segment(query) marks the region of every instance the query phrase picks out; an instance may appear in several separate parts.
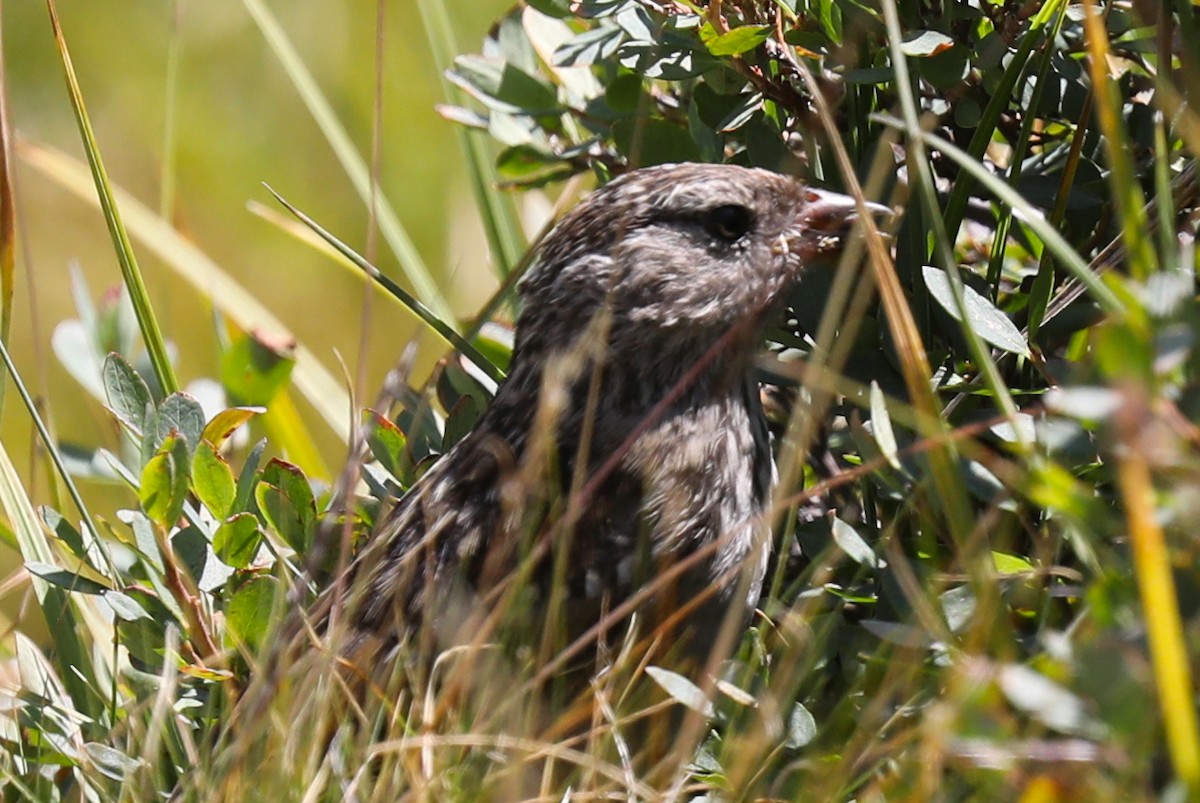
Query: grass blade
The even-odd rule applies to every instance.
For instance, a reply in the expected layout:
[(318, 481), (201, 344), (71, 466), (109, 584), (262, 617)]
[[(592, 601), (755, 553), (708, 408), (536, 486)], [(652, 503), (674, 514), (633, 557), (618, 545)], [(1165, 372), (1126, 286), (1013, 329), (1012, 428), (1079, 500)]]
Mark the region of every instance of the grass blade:
[(317, 234), (340, 254), (359, 268), (400, 301), (447, 342), (470, 360), (496, 382), (503, 381), (504, 374), (446, 322), (438, 318), (434, 312), (386, 276), (362, 257), (269, 187), (266, 187), (283, 206)]
[(1125, 460), (1118, 462), (1118, 483), (1121, 490), (1128, 523), (1137, 581), (1142, 602), (1155, 680), (1166, 736), (1167, 747), (1176, 771), (1188, 788), (1193, 800), (1200, 794), (1200, 737), (1187, 649), (1172, 570), (1172, 562), (1154, 504), (1155, 492), (1148, 467), (1139, 450), (1131, 447)]
[[(925, 204), (925, 210), (932, 228), (932, 262), (940, 263), (947, 279), (953, 305), (957, 310), (960, 329), (972, 357), (981, 372), (999, 407), (1016, 429), (1017, 407), (987, 347), (971, 322), (966, 300), (966, 292), (954, 251), (954, 246), (962, 212), (948, 205), (945, 220), (939, 213), (936, 191), (923, 141), (918, 137), (922, 131), (914, 98), (905, 90), (900, 95), (906, 130), (910, 137), (907, 164), (915, 179), (916, 193)], [(893, 63), (897, 73), (899, 87), (909, 87), (906, 58), (900, 47), (902, 36), (894, 4), (884, 3), (884, 16), (889, 35)], [(960, 180), (954, 189), (963, 193), (963, 209), (965, 205), (966, 188), (971, 184), (968, 180)], [(1032, 51), (1032, 34), (1022, 43)], [(1023, 439), (1019, 443), (1023, 449), (1028, 446)], [(959, 518), (958, 525), (966, 523)], [(974, 138), (971, 146), (977, 147)], [(981, 153), (984, 146), (978, 146)]]
[(179, 385), (170, 362), (163, 337), (152, 307), (133, 249), (119, 211), (107, 173), (102, 161), (53, 0), (46, 0), (55, 41), (58, 47), (71, 101), (99, 201), (133, 305), (146, 349), (161, 387), (166, 395), (178, 391)]
[[(96, 720), (102, 715), (103, 705), (97, 686), (89, 651), (81, 636), (69, 592), (31, 574), (31, 583), (46, 620), (54, 636), (54, 658), (61, 678), (77, 710)], [(51, 563), (55, 560), (53, 551), (38, 521), (36, 514), (6, 449), (0, 442), (0, 502), (11, 524), (24, 560)]]

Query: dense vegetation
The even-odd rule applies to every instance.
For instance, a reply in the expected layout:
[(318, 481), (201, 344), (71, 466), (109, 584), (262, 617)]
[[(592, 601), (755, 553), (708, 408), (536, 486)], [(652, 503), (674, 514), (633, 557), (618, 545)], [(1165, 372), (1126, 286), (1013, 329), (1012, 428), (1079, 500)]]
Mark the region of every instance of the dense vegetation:
[[(501, 289), (471, 322), (458, 322), (385, 204), (378, 207), (379, 234), (406, 271), (393, 282), (315, 222), (279, 224), (365, 270), (456, 350), (427, 377), (399, 371), (384, 397), (350, 425), (348, 395), (312, 348), (255, 335), (268, 313), (171, 225), (109, 185), (60, 30), (55, 29), (96, 191), (125, 277), (125, 297), (98, 302), (77, 282), (78, 318), (55, 331), (54, 353), (120, 427), (70, 449), (51, 435), (9, 358), (6, 400), (38, 425), (53, 490), (36, 497), (0, 448), (1, 535), (17, 546), (51, 636), (41, 645), (17, 630), (8, 644), (20, 673), (0, 718), (5, 796), (31, 799), (148, 800), (169, 794), (328, 799), (501, 799), (528, 771), (540, 776), (544, 800), (582, 799), (979, 800), (1180, 800), (1200, 798), (1200, 737), (1193, 671), (1200, 668), (1200, 541), (1194, 526), (1200, 482), (1200, 309), (1195, 294), (1198, 118), (1186, 99), (1200, 90), (1198, 10), (1194, 4), (793, 1), (530, 0), (499, 19), (479, 52), (451, 58), (442, 6), (421, 4), (435, 58), (448, 62), (446, 117), (458, 126)], [(869, 236), (832, 273), (807, 276), (760, 365), (771, 396), (782, 487), (770, 588), (737, 655), (714, 686), (651, 670), (674, 704), (706, 713), (698, 748), (661, 776), (633, 774), (619, 693), (588, 740), (517, 737), (461, 711), (433, 685), (354, 713), (328, 676), (263, 680), (269, 633), (306, 589), (305, 570), (334, 560), (331, 520), (363, 533), (381, 508), (471, 427), (505, 368), (513, 287), (539, 234), (521, 230), (514, 195), (544, 192), (561, 212), (588, 186), (635, 166), (691, 160), (763, 166), (905, 210), (889, 240)], [(222, 320), (218, 376), (199, 387), (224, 402), (206, 408), (177, 381), (168, 328), (148, 298), (135, 255), (145, 248), (205, 289)], [(308, 477), (322, 461), (292, 403), (303, 396), (344, 439), (361, 492), (345, 507), (329, 485)], [(15, 197), (6, 171), (0, 184), (0, 267), (11, 288)], [(116, 476), (127, 489), (118, 510), (89, 511), (76, 485)], [(248, 728), (218, 742), (241, 693), (267, 681)], [(75, 183), (83, 169), (48, 152), (33, 152)], [(348, 150), (344, 169), (370, 183), (363, 160)], [(314, 85), (306, 86), (317, 116), (329, 111)], [(334, 722), (333, 748), (313, 737)], [(284, 61), (302, 87), (304, 64)]]

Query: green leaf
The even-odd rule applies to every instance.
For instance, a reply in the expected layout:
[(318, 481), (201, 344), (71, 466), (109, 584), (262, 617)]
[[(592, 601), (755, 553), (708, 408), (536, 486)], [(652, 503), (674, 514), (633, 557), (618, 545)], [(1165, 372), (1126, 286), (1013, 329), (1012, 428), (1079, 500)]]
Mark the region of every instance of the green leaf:
[(145, 618), (129, 619), (119, 618), (115, 624), (121, 643), (128, 651), (134, 666), (144, 671), (157, 673), (163, 665), (165, 649), (165, 633), (168, 627), (174, 627), (178, 632), (183, 632), (181, 625), (169, 608), (154, 594), (139, 588), (127, 588), (123, 593), (148, 614)]
[(139, 491), (139, 500), (143, 509), (149, 518), (164, 527), (171, 527), (181, 514), (188, 490), (189, 462), (186, 441), (176, 433), (170, 433), (142, 470)]
[(798, 749), (810, 743), (817, 736), (817, 725), (814, 717), (801, 703), (795, 702), (789, 718), (785, 746), (790, 749)]
[(884, 457), (893, 468), (900, 469), (896, 439), (884, 395), (877, 382), (872, 379), (870, 387), (870, 401), (872, 434)]
[(517, 179), (538, 173), (559, 162), (559, 157), (545, 149), (529, 144), (523, 144), (510, 147), (504, 149), (497, 158), (496, 164), (498, 172), (506, 179)]
[(1000, 575), (1009, 575), (1029, 573), (1034, 571), (1035, 567), (1025, 558), (1015, 554), (993, 550), (991, 553), (994, 567)]
[(715, 56), (734, 56), (753, 50), (762, 44), (771, 36), (771, 26), (763, 25), (744, 25), (719, 35), (710, 23), (705, 23), (700, 30), (700, 38), (710, 53)]
[(745, 126), (753, 117), (757, 113), (763, 109), (764, 102), (761, 94), (757, 92), (752, 92), (742, 96), (740, 102), (716, 125), (716, 131), (723, 133), (730, 133)]
[(73, 379), (95, 398), (102, 402), (106, 402), (106, 396), (103, 384), (103, 358), (97, 351), (95, 339), (82, 321), (71, 319), (58, 323), (52, 332), (50, 344), (55, 355)]
[(546, 82), (525, 72), (500, 59), (478, 55), (463, 55), (455, 58), (453, 69), (446, 74), (449, 80), (489, 108), (506, 113), (518, 113), (538, 116), (558, 113), (560, 107), (554, 87)]
[(201, 439), (210, 442), (212, 446), (219, 450), (225, 442), (240, 427), (256, 415), (266, 412), (266, 407), (234, 407), (223, 410), (215, 415), (205, 426), (201, 434)]
[(1107, 735), (1103, 726), (1089, 717), (1084, 701), (1069, 690), (1032, 668), (1018, 664), (1007, 664), (1001, 668), (996, 678), (999, 687), (1010, 702), (1017, 708), (1029, 714), (1047, 727), (1066, 734), (1084, 734), (1093, 738), (1102, 738)]
[(495, 386), (481, 382), (479, 378), (467, 371), (461, 359), (451, 358), (444, 362), (442, 372), (436, 384), (436, 392), (443, 409), (449, 411), (454, 409), (462, 399), (469, 398), (477, 407), (480, 414), (494, 394)]
[(179, 433), (186, 443), (189, 454), (196, 448), (205, 425), (205, 416), (198, 401), (186, 393), (176, 392), (167, 397), (159, 407), (155, 425), (156, 445), (161, 443), (171, 431)]
[(244, 463), (238, 478), (237, 494), (231, 510), (242, 511), (250, 509), (250, 504), (253, 497), (255, 486), (258, 480), (258, 468), (266, 447), (266, 439), (262, 439), (252, 448)]
[(958, 633), (967, 625), (977, 606), (977, 597), (969, 584), (964, 584), (944, 591), (938, 598), (942, 608), (943, 615), (951, 632)]
[(153, 525), (147, 517), (139, 510), (123, 510), (118, 512), (118, 518), (128, 524), (133, 533), (135, 547), (152, 569), (161, 574), (164, 568), (160, 549), (154, 535)]
[(459, 106), (448, 104), (437, 104), (434, 109), (444, 119), (462, 126), (487, 132), (489, 125), (489, 118), (476, 111)]
[(53, 585), (70, 591), (88, 594), (102, 594), (110, 590), (106, 585), (82, 576), (78, 573), (65, 570), (53, 565), (36, 561), (26, 561), (25, 566), (27, 571)]
[(257, 649), (263, 642), (270, 627), (277, 585), (277, 581), (273, 577), (261, 576), (252, 579), (236, 591), (226, 609), (226, 620), (229, 632), (232, 636), (252, 649)]
[(370, 416), (370, 424), (367, 434), (367, 442), (373, 456), (403, 488), (408, 488), (413, 483), (413, 461), (407, 450), (407, 441), (403, 432), (387, 418), (372, 410), (366, 410), (366, 414)]
[(271, 527), (298, 553), (304, 554), (311, 541), (316, 521), (315, 501), (308, 481), (297, 466), (275, 458), (271, 460), (264, 469), (255, 491), (255, 496), (260, 511)]
[(873, 569), (879, 569), (885, 567), (886, 563), (876, 555), (873, 549), (851, 525), (836, 517), (830, 516), (833, 541), (855, 562)]
[(925, 631), (910, 625), (871, 619), (867, 619), (860, 623), (863, 628), (884, 641), (904, 647), (918, 649), (924, 649), (929, 647), (933, 644), (933, 640)]
[(527, 4), (531, 7), (544, 14), (556, 18), (564, 18), (572, 15), (571, 4), (570, 0), (527, 0)]
[(192, 486), (197, 496), (213, 515), (219, 519), (223, 519), (230, 514), (236, 495), (236, 486), (232, 469), (224, 458), (208, 440), (201, 440), (192, 458)]
[(81, 533), (57, 511), (47, 506), (40, 506), (37, 510), (41, 519), (48, 529), (57, 537), (64, 542), (75, 556), (83, 559), (87, 559), (86, 550)]
[(144, 435), (146, 431), (146, 408), (154, 409), (150, 391), (146, 383), (120, 354), (113, 352), (108, 355), (103, 364), (102, 375), (105, 393), (110, 408), (122, 422), (128, 425), (137, 435)]
[(673, 699), (687, 707), (707, 717), (714, 716), (715, 711), (711, 702), (700, 688), (687, 678), (665, 669), (655, 666), (646, 667), (646, 673)]
[(514, 343), (514, 334), (512, 329), (495, 323), (489, 323), (484, 325), (471, 341), (485, 359), (492, 364), (503, 370), (507, 370), (512, 354)]
[[(1000, 349), (1026, 357), (1030, 356), (1029, 347), (1020, 331), (1012, 321), (986, 298), (964, 283), (962, 290), (967, 323), (983, 340)], [(937, 267), (923, 266), (922, 271), (925, 283), (934, 299), (953, 319), (961, 323), (962, 319), (953, 295), (948, 275)]]
[(295, 343), (291, 339), (272, 342), (260, 336), (250, 334), (239, 337), (221, 357), (219, 372), (220, 379), (227, 392), (241, 405), (267, 406), (287, 383), (295, 363), (293, 354)]
[(462, 396), (448, 414), (443, 435), (442, 450), (447, 452), (470, 432), (482, 413), (483, 405), (472, 396)]
[(602, 26), (598, 26), (582, 33), (561, 45), (554, 52), (553, 59), (555, 66), (568, 67), (592, 65), (615, 54), (625, 37), (621, 28)]
[(150, 618), (144, 608), (132, 597), (120, 591), (112, 590), (107, 590), (101, 593), (102, 598), (112, 610), (115, 616), (124, 621), (134, 621), (145, 618)]
[(627, 155), (635, 166), (640, 167), (679, 162), (698, 161), (700, 157), (698, 146), (681, 127), (665, 120), (642, 118), (618, 120), (612, 127), (612, 135), (615, 143), (621, 152)]
[[(936, 53), (917, 62), (916, 71), (919, 76), (943, 92), (950, 92), (966, 78), (971, 68), (970, 58), (971, 54), (967, 48), (958, 45)], [(961, 104), (956, 104), (956, 109), (961, 108)]]
[(142, 766), (144, 762), (140, 759), (129, 756), (108, 745), (96, 742), (88, 742), (83, 746), (93, 766), (103, 775), (117, 781), (123, 781)]
[(259, 529), (257, 517), (250, 513), (239, 513), (228, 519), (219, 526), (213, 538), (213, 548), (217, 556), (225, 563), (235, 568), (246, 568), (256, 557), (262, 542), (262, 535)]
[(171, 539), (171, 546), (179, 562), (185, 566), (201, 591), (212, 592), (222, 587), (235, 571), (219, 559), (205, 533), (195, 526), (187, 526), (177, 532)]

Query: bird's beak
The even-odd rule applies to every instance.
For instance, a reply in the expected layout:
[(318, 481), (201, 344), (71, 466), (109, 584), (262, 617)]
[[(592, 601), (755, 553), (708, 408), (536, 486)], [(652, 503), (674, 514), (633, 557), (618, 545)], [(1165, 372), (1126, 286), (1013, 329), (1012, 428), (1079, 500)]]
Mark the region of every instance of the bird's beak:
[[(850, 196), (824, 190), (806, 188), (804, 192), (804, 203), (791, 229), (781, 240), (779, 249), (810, 258), (840, 253), (861, 215), (858, 203)], [(865, 210), (874, 220), (877, 226), (881, 226), (895, 215), (893, 210), (883, 204), (864, 202)]]

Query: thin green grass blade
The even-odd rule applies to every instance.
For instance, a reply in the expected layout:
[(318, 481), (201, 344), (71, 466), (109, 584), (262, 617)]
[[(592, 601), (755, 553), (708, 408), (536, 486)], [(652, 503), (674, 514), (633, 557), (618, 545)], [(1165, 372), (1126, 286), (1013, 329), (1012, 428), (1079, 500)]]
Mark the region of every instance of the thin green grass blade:
[(504, 374), (446, 322), (438, 318), (435, 313), (368, 262), (364, 258), (290, 203), (268, 186), (268, 190), (287, 210), (315, 232), (325, 241), (400, 301), (447, 342), (470, 360), (496, 382), (503, 381)]
[[(255, 328), (275, 333), (284, 333), (289, 330), (278, 318), (224, 271), (195, 245), (147, 207), (118, 187), (114, 192), (129, 221), (129, 230), (174, 272), (239, 328), (248, 331)], [(292, 383), (342, 441), (348, 443), (351, 432), (349, 397), (345, 389), (321, 363), (309, 347), (298, 343), (294, 352), (296, 363), (292, 376)], [(44, 145), (18, 138), (15, 144), (18, 158), (85, 201), (96, 202), (85, 168), (77, 160)]]
[[(455, 124), (454, 129), (466, 158), (473, 190), (496, 268), (501, 276), (507, 276), (521, 261), (526, 249), (525, 237), (510, 195), (501, 191), (493, 159), (485, 138)], [(442, 75), (451, 66), (454, 55), (461, 52), (456, 44), (452, 27), (443, 0), (417, 0), (435, 66)], [(464, 94), (443, 79), (442, 84), (447, 101), (460, 106), (464, 101)]]
[(178, 391), (179, 385), (170, 362), (163, 337), (152, 307), (145, 284), (119, 211), (107, 173), (104, 167), (78, 83), (53, 0), (47, 0), (49, 15), (64, 71), (68, 90), (99, 201), (133, 305), (146, 349), (160, 386), (166, 394)]
[[(368, 166), (358, 151), (311, 74), (274, 16), (260, 0), (243, 0), (243, 4), (256, 24), (333, 150), (338, 160), (365, 205), (372, 202), (371, 178)], [(417, 296), (443, 320), (455, 322), (455, 316), (385, 194), (379, 192), (374, 196), (381, 233), (398, 260), (406, 276), (413, 286)]]
[(43, 446), (55, 467), (86, 527), (92, 535), (99, 552), (106, 562), (104, 567), (92, 567), (102, 572), (113, 585), (119, 585), (118, 571), (104, 540), (98, 537), (99, 531), (72, 477), (67, 469), (60, 450), (44, 421), (31, 395), (28, 391), (11, 357), (6, 345), (0, 344), (0, 357), (37, 430)]
[[(103, 715), (103, 705), (88, 648), (81, 636), (72, 599), (67, 591), (36, 576), (31, 576), (32, 586), (54, 639), (54, 662), (76, 709), (96, 721)], [(0, 504), (11, 522), (23, 560), (54, 564), (54, 554), (13, 464), (4, 446), (0, 442)]]

